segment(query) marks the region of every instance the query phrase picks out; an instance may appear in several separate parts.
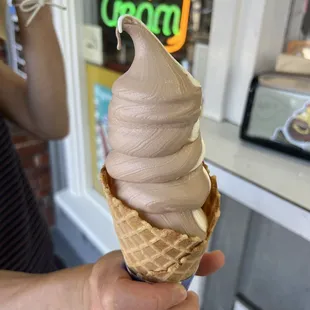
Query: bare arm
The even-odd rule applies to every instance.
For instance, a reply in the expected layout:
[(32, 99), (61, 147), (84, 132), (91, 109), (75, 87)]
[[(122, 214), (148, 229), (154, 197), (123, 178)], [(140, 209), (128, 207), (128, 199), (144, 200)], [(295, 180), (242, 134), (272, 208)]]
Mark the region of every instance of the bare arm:
[(14, 73), (4, 64), (0, 63), (0, 111), (4, 116), (13, 121), (25, 129), (45, 139), (57, 139), (66, 136), (68, 132), (68, 114), (66, 100), (66, 86), (63, 61), (60, 49), (55, 31), (53, 27), (51, 10), (47, 6), (42, 8), (29, 27), (24, 27), (30, 14), (24, 13), (17, 9), (20, 22), (22, 40), (27, 68), (28, 79), (25, 81)]
[(0, 271), (0, 301), (1, 309), (10, 310), (48, 310), (52, 309), (85, 310), (84, 306), (86, 303), (83, 295), (85, 284), (91, 270), (89, 266), (85, 266), (74, 269), (55, 273), (47, 275), (32, 275), (21, 273), (5, 271)]

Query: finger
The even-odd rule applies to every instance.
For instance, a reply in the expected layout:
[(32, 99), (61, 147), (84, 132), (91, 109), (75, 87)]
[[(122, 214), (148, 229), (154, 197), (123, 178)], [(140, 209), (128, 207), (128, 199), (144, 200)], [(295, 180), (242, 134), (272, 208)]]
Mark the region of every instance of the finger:
[(220, 251), (215, 251), (213, 252), (204, 254), (200, 263), (200, 265), (196, 274), (200, 276), (206, 276), (211, 274), (217, 271), (223, 267), (225, 263), (225, 258), (224, 254)]
[(115, 310), (135, 310), (139, 309), (158, 310), (166, 310), (184, 301), (187, 297), (187, 293), (183, 286), (176, 284), (162, 283), (154, 284), (150, 284), (146, 283), (136, 282), (124, 278), (118, 280), (115, 286), (114, 297)]
[(188, 292), (188, 296), (185, 301), (178, 305), (170, 309), (171, 310), (199, 310), (199, 300), (198, 295), (193, 292)]
[(105, 255), (102, 259), (98, 261), (97, 265), (97, 269), (101, 270), (103, 267), (105, 271), (106, 269), (105, 276), (106, 277), (114, 275), (115, 275), (114, 279), (122, 278), (131, 279), (130, 275), (128, 273), (125, 269), (123, 263), (124, 265), (124, 258), (121, 251), (114, 251)]

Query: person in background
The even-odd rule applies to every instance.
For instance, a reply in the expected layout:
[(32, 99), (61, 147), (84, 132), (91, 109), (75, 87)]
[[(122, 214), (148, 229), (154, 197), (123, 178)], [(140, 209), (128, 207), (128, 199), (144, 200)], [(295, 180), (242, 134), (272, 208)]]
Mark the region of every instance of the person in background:
[[(44, 4), (29, 26), (25, 26), (31, 14), (24, 12), (17, 6), (21, 35), (28, 75), (27, 81), (16, 75), (9, 67), (0, 62), (0, 305), (2, 310), (48, 310), (52, 309), (75, 310), (104, 310), (108, 309), (122, 310), (141, 309), (158, 310), (173, 309), (180, 310), (199, 309), (197, 296), (191, 292), (187, 293), (180, 284), (152, 284), (134, 282), (122, 267), (123, 257), (119, 251), (108, 254), (94, 264), (63, 270), (54, 255), (53, 247), (48, 228), (38, 209), (34, 195), (30, 187), (11, 139), (6, 120), (14, 123), (42, 139), (51, 140), (64, 138), (69, 132), (68, 113), (66, 101), (66, 85), (62, 55), (53, 26), (51, 8)], [(222, 252), (216, 251), (203, 257), (197, 274), (204, 276), (214, 272), (223, 266), (224, 258)], [(0, 0), (2, 13), (5, 9), (6, 1)], [(28, 0), (19, 0), (14, 3), (19, 4)], [(0, 19), (1, 27), (5, 26), (4, 21)], [(40, 1), (31, 0), (32, 4)]]

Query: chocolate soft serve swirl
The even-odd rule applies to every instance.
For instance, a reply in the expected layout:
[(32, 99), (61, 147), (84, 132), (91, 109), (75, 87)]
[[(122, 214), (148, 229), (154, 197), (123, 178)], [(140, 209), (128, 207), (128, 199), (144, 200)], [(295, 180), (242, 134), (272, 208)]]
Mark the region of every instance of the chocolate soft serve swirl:
[(112, 148), (106, 160), (106, 167), (109, 174), (115, 181), (115, 188), (117, 197), (129, 206), (137, 210), (142, 218), (158, 228), (169, 228), (179, 232), (205, 239), (207, 227), (206, 217), (201, 208), (210, 193), (210, 178), (202, 164), (204, 156), (204, 144), (200, 135), (199, 118), (201, 112), (202, 94), (200, 85), (165, 49), (158, 39), (149, 31), (143, 23), (131, 16), (125, 15), (120, 18), (116, 32), (119, 50), (121, 46), (120, 34), (124, 29), (133, 40), (135, 51), (134, 61), (128, 71), (115, 82), (112, 89), (113, 96), (109, 109), (109, 142)]

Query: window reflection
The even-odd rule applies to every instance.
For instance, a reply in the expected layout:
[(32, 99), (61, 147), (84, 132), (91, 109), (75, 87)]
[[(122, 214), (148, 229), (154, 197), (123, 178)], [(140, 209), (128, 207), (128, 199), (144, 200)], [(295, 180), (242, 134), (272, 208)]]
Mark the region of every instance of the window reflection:
[(158, 0), (151, 1), (147, 0), (131, 1), (116, 0), (118, 1), (104, 0), (92, 1), (92, 6), (84, 1), (84, 24), (99, 25), (102, 29), (103, 35), (104, 57), (104, 66), (118, 72), (125, 72), (132, 62), (134, 55), (133, 45), (128, 35), (123, 34), (123, 48), (121, 52), (116, 52), (116, 47), (115, 28), (119, 16), (125, 14), (133, 15), (141, 19), (166, 47), (178, 61), (191, 71), (194, 59), (194, 49), (196, 43), (208, 44), (211, 22), (212, 0), (172, 0), (168, 1)]

